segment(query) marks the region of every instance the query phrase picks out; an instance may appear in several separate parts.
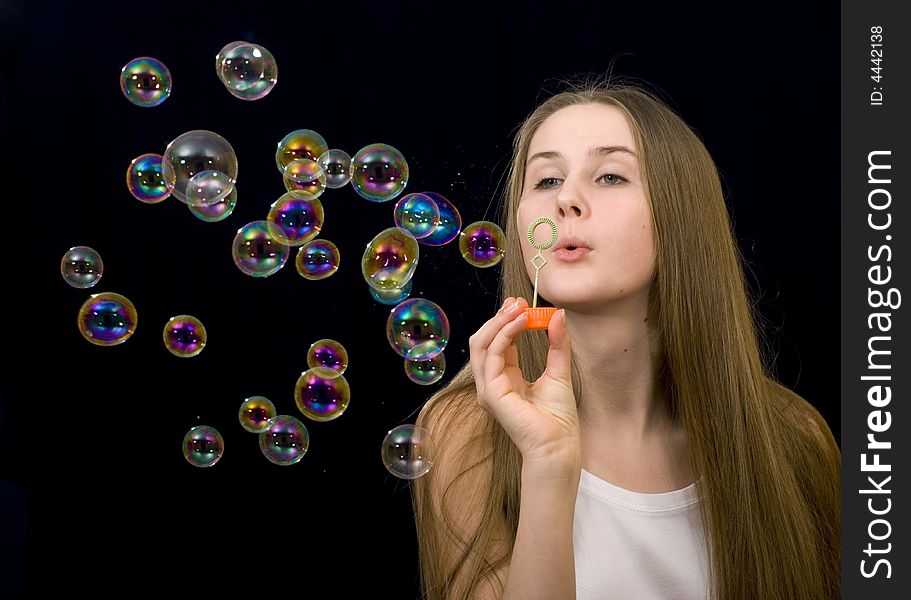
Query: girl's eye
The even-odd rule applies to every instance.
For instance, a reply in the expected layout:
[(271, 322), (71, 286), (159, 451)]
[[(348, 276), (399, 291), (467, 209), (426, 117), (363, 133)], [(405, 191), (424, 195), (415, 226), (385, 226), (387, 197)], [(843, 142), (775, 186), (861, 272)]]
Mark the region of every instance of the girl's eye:
[[(622, 176), (610, 173), (598, 178), (599, 182), (603, 180), (607, 185), (618, 185), (628, 180)], [(549, 189), (555, 187), (560, 180), (559, 178), (547, 177), (540, 180), (535, 184), (534, 189)]]

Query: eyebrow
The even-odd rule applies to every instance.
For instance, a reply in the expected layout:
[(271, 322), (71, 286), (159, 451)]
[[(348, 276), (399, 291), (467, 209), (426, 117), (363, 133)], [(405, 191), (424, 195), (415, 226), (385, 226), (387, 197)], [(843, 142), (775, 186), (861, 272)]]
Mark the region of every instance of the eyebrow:
[[(623, 152), (628, 154), (634, 158), (638, 159), (637, 155), (632, 150), (625, 146), (619, 145), (610, 145), (612, 146), (590, 147), (587, 155), (592, 156), (603, 156), (618, 152)], [(526, 168), (534, 159), (547, 159), (562, 158), (561, 153), (554, 151), (547, 151), (534, 154), (526, 161)]]

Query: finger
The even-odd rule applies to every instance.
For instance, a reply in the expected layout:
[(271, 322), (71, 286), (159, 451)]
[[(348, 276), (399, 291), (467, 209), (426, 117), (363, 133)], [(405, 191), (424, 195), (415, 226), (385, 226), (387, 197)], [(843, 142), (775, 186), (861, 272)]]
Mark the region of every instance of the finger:
[(488, 338), (492, 339), (498, 329), (491, 335), (487, 333), (492, 321), (505, 312), (509, 307), (515, 303), (515, 299), (511, 297), (507, 297), (497, 314), (489, 320), (474, 334), (469, 338), (470, 362), (474, 377), (477, 382), (483, 381), (484, 373), (484, 362), (490, 341)]
[(548, 327), (549, 348), (547, 356), (546, 368), (543, 375), (571, 387), (571, 348), (569, 335), (566, 325), (565, 309), (561, 309), (551, 317)]
[(477, 332), (471, 336), (470, 345), (473, 350), (474, 348), (486, 350), (502, 327), (514, 318), (517, 314), (523, 310), (524, 299), (520, 298), (515, 300), (508, 297), (500, 311), (479, 328)]
[(507, 354), (511, 349), (515, 353), (515, 340), (524, 332), (528, 319), (527, 314), (523, 309), (510, 321), (501, 328), (488, 348), (484, 364), (485, 376), (488, 380), (492, 380), (502, 373), (507, 365)]

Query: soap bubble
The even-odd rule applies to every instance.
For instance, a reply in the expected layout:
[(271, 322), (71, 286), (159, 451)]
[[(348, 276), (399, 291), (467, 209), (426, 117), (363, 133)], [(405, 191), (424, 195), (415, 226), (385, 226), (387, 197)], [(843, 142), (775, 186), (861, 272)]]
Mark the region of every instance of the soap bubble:
[[(169, 181), (164, 176), (162, 163), (163, 155), (148, 153), (133, 159), (127, 169), (126, 176), (126, 181), (129, 192), (137, 199), (146, 204), (155, 204), (161, 202), (170, 196), (175, 183), (173, 179)], [(174, 175), (173, 170), (170, 175)]]
[(120, 294), (109, 292), (92, 295), (82, 306), (78, 314), (77, 323), (80, 332), (86, 340), (96, 345), (103, 346), (110, 346), (123, 343), (135, 332), (138, 320), (138, 315), (132, 302)]
[(62, 258), (60, 266), (61, 273), (65, 281), (73, 287), (81, 289), (89, 288), (97, 284), (103, 275), (104, 266), (100, 254), (92, 248), (87, 246), (77, 246), (69, 249)]
[(436, 203), (428, 195), (421, 193), (413, 193), (404, 196), (397, 202), (394, 211), (394, 221), (397, 226), (409, 232), (417, 239), (425, 238), (430, 235), (439, 223), (440, 213)]
[(297, 253), (295, 263), (298, 273), (306, 279), (311, 280), (325, 279), (335, 273), (338, 269), (340, 261), (339, 251), (335, 244), (330, 241), (322, 239), (314, 239), (301, 246)]
[(455, 206), (446, 198), (438, 193), (430, 192), (422, 192), (436, 203), (440, 214), (439, 218), (439, 222), (430, 235), (420, 239), (420, 243), (429, 246), (442, 246), (454, 240), (458, 235), (462, 225), (461, 217)]
[(225, 174), (216, 170), (204, 170), (194, 175), (189, 181), (185, 192), (187, 204), (191, 206), (207, 206), (218, 202), (226, 197), (233, 188), (234, 184), (230, 182)]
[(386, 290), (379, 290), (371, 286), (367, 286), (371, 295), (375, 301), (385, 305), (396, 305), (407, 299), (411, 292), (413, 283), (410, 279), (402, 288), (390, 288)]
[(154, 107), (164, 102), (170, 95), (172, 84), (171, 74), (165, 65), (157, 59), (149, 57), (139, 57), (130, 61), (121, 69), (120, 86), (123, 94), (133, 104), (142, 107)]
[(284, 266), (290, 254), (290, 248), (285, 244), (278, 242), (270, 232), (270, 225), (264, 220), (258, 220), (249, 223), (238, 230), (232, 245), (232, 256), (235, 264), (243, 273), (255, 277), (267, 277), (275, 273)]
[(397, 227), (391, 227), (382, 231), (373, 238), (367, 246), (362, 258), (362, 274), (365, 280), (370, 286), (380, 290), (388, 290), (392, 288), (401, 288), (412, 278), (418, 262), (419, 250), (417, 241), (411, 233)]
[(224, 452), (224, 441), (222, 435), (213, 427), (205, 425), (192, 427), (183, 439), (183, 455), (190, 464), (197, 467), (210, 467), (216, 464), (221, 458)]
[(324, 212), (322, 204), (319, 199), (314, 197), (305, 198), (289, 192), (284, 194), (271, 205), (266, 220), (267, 225), (272, 236), (277, 242), (290, 246), (300, 246), (313, 239), (318, 235), (322, 227), (324, 218)]
[(350, 387), (345, 377), (335, 370), (323, 367), (312, 367), (300, 375), (295, 387), (295, 402), (298, 408), (304, 416), (312, 420), (321, 422), (333, 420), (341, 416), (348, 406), (350, 399)]
[(305, 199), (312, 198), (317, 198), (322, 195), (326, 188), (327, 176), (318, 162), (308, 159), (296, 159), (287, 164), (283, 177), (283, 183), (286, 190), (297, 197)]
[(408, 164), (401, 152), (389, 145), (377, 143), (366, 146), (356, 153), (352, 160), (351, 183), (357, 193), (362, 197), (372, 202), (383, 202), (391, 200), (398, 196), (407, 185), (409, 174)]
[(344, 373), (348, 365), (348, 355), (346, 350), (342, 344), (332, 339), (325, 338), (313, 343), (308, 350), (307, 359), (307, 363), (310, 368), (319, 367), (330, 369), (336, 372), (340, 375)]
[(350, 155), (345, 151), (338, 149), (329, 149), (318, 157), (317, 161), (324, 171), (326, 175), (326, 184), (328, 188), (333, 189), (341, 188), (349, 182), (351, 178), (351, 167), (352, 161)]
[(445, 371), (445, 358), (444, 353), (440, 353), (430, 360), (420, 361), (404, 360), (404, 369), (407, 377), (412, 381), (421, 385), (429, 385), (435, 383), (441, 379)]
[(236, 205), (237, 199), (237, 186), (235, 185), (226, 197), (214, 203), (207, 206), (199, 206), (187, 205), (191, 213), (198, 218), (206, 222), (217, 222), (226, 219), (233, 211)]
[(174, 181), (172, 195), (182, 202), (191, 203), (187, 196), (191, 181), (196, 175), (206, 171), (216, 171), (223, 174), (225, 182), (221, 184), (221, 195), (206, 195), (204, 204), (212, 204), (227, 196), (237, 179), (238, 165), (236, 155), (232, 147), (222, 136), (207, 130), (193, 130), (180, 135), (168, 144), (163, 156), (162, 170), (165, 181)]
[(169, 352), (179, 357), (192, 357), (200, 353), (206, 345), (207, 337), (206, 329), (198, 318), (188, 315), (179, 315), (169, 319), (163, 330), (163, 337), (165, 345)]
[(464, 259), (470, 264), (476, 267), (485, 268), (498, 264), (504, 256), (506, 243), (504, 231), (496, 224), (488, 221), (479, 221), (466, 226), (460, 235), (459, 248)]
[(284, 175), (286, 166), (294, 160), (299, 159), (307, 159), (315, 161), (329, 149), (324, 138), (318, 132), (308, 129), (298, 129), (288, 134), (278, 143), (275, 158), (279, 172)]
[(277, 64), (272, 54), (265, 48), (256, 44), (239, 41), (228, 43), (216, 56), (216, 69), (218, 77), (232, 95), (243, 100), (258, 100), (267, 95), (274, 87), (277, 82)]
[(403, 301), (390, 311), (386, 326), (387, 338), (393, 349), (407, 360), (422, 361), (432, 359), (444, 350), (450, 336), (450, 325), (447, 317), (441, 308), (432, 301), (420, 298)]
[(276, 409), (273, 403), (267, 398), (263, 396), (253, 396), (245, 399), (241, 405), (238, 414), (239, 420), (243, 428), (248, 431), (254, 433), (261, 433), (268, 428), (270, 419), (276, 416)]
[(422, 476), (429, 472), (433, 464), (435, 452), (433, 440), (425, 429), (411, 424), (405, 424), (390, 430), (383, 441), (381, 454), (383, 463), (387, 470), (393, 475), (401, 479), (412, 480)]
[(309, 448), (309, 434), (304, 424), (298, 418), (288, 415), (276, 415), (267, 422), (266, 429), (259, 434), (259, 441), (261, 452), (270, 462), (282, 466), (294, 465), (303, 458)]

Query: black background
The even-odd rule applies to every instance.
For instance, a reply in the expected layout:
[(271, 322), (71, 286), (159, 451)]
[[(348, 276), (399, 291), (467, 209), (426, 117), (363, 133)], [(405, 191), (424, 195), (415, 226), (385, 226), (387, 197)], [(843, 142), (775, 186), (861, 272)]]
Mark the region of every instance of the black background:
[[(351, 155), (368, 143), (389, 143), (404, 153), (412, 171), (406, 192), (429, 190), (447, 195), (467, 223), (493, 218), (516, 125), (566, 77), (608, 72), (645, 81), (695, 128), (716, 160), (779, 377), (818, 408), (839, 438), (838, 340), (839, 158), (839, 4), (768, 2), (758, 7), (706, 3), (569, 2), (483, 5), (386, 2), (306, 3), (123, 3), (115, 7), (59, 2), (0, 4), (0, 101), (5, 245), (3, 283), (4, 358), (0, 380), (0, 472), (6, 566), (0, 593), (37, 595), (62, 590), (120, 597), (155, 591), (174, 596), (219, 590), (247, 589), (306, 597), (348, 596), (392, 598), (417, 597), (417, 558), (408, 484), (385, 471), (378, 451), (388, 429), (412, 420), (434, 387), (410, 383), (383, 333), (389, 307), (373, 301), (360, 274), (359, 260), (367, 240), (392, 223), (393, 202), (373, 205), (346, 187), (323, 194), (326, 220), (320, 237), (334, 241), (342, 251), (340, 272), (321, 282), (303, 280), (290, 264), (269, 279), (248, 278), (233, 265), (229, 246), (238, 227), (262, 217), (284, 189), (273, 158), (277, 142), (293, 129), (311, 128)], [(191, 129), (213, 129), (231, 142), (239, 158), (238, 206), (225, 222), (204, 224), (173, 198), (155, 206), (140, 203), (127, 192), (123, 176), (131, 159), (146, 152), (162, 153), (172, 138)], [(291, 394), (311, 343), (325, 336), (340, 340), (350, 353), (351, 405), (335, 422), (306, 422), (312, 443), (305, 459), (290, 468), (271, 465), (259, 453), (256, 436), (243, 430), (235, 417), (241, 400), (252, 395), (268, 396), (282, 413), (298, 414)], [(437, 248), (423, 246), (412, 292), (441, 304), (453, 324), (444, 383), (467, 359), (467, 339), (495, 309), (498, 268), (478, 270), (460, 258), (456, 242)], [(214, 75), (214, 56), (223, 45), (239, 38), (265, 45), (278, 61), (278, 85), (262, 100), (247, 103), (231, 96)], [(136, 334), (121, 346), (97, 348), (80, 337), (74, 317), (90, 293), (116, 291), (131, 299), (140, 313)], [(144, 109), (127, 102), (118, 88), (120, 67), (143, 54), (163, 60), (173, 75), (173, 92), (161, 106)], [(175, 314), (193, 314), (206, 324), (210, 343), (195, 359), (176, 359), (161, 344), (162, 327)], [(91, 290), (71, 289), (59, 275), (60, 258), (75, 244), (97, 248), (105, 263), (104, 278)], [(181, 439), (196, 424), (214, 425), (225, 436), (226, 454), (212, 469), (193, 469), (181, 455)]]

